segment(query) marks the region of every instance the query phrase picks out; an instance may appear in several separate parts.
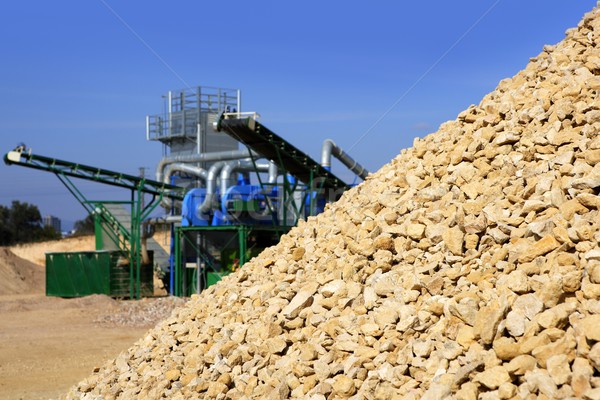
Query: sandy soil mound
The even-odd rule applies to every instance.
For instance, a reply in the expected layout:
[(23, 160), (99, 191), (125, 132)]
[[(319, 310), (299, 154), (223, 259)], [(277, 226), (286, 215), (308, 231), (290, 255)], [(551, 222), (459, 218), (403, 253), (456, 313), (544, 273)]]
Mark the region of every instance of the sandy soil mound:
[(27, 244), (9, 247), (0, 248), (0, 295), (37, 293), (45, 293), (45, 253), (50, 252), (81, 251), (94, 249), (94, 236), (84, 236), (86, 237), (69, 238), (61, 240)]
[(45, 289), (45, 269), (31, 262), (17, 257), (9, 248), (0, 248), (0, 295), (5, 295), (23, 293), (43, 293)]
[(10, 247), (10, 250), (16, 255), (21, 258), (29, 261), (41, 266), (45, 266), (45, 253), (54, 252), (66, 252), (89, 251), (95, 250), (95, 240), (94, 236), (82, 236), (62, 239), (60, 240), (37, 243), (32, 243), (14, 246)]

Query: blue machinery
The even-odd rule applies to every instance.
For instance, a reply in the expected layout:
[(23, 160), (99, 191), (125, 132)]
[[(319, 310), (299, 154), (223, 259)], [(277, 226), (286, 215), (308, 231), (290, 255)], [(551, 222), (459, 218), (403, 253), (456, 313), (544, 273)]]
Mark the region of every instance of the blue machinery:
[[(205, 188), (198, 188), (188, 191), (183, 201), (181, 226), (174, 229), (174, 260), (171, 283), (172, 293), (176, 295), (186, 295), (199, 291), (240, 267), (250, 258), (265, 248), (278, 242), (280, 237), (296, 224), (298, 219), (323, 212), (326, 202), (334, 201), (351, 186), (330, 172), (330, 156), (335, 156), (364, 180), (368, 172), (329, 140), (324, 143), (321, 164), (262, 125), (252, 116), (244, 116), (238, 113), (220, 114), (214, 125), (216, 131), (226, 133), (246, 147), (248, 157), (237, 164), (250, 166), (241, 170), (256, 172), (258, 184), (251, 184), (248, 174), (240, 173), (236, 184), (226, 186), (227, 173), (221, 173), (222, 183), (220, 190), (214, 190), (208, 181)], [(266, 159), (276, 166), (276, 176), (270, 173), (267, 181), (258, 172), (268, 169), (258, 159)]]

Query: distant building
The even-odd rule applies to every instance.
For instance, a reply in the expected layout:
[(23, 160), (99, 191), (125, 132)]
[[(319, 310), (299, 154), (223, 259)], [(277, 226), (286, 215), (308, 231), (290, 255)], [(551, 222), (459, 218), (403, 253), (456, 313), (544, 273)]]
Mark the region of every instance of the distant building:
[(57, 233), (61, 233), (61, 220), (58, 218), (54, 216), (50, 215), (46, 215), (43, 219), (43, 225), (52, 227)]

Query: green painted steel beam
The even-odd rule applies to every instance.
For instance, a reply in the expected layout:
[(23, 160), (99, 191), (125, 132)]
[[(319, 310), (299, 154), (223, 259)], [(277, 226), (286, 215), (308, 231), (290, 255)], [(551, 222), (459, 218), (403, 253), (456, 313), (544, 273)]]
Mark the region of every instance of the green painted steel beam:
[(317, 186), (323, 189), (343, 192), (349, 185), (322, 166), (316, 161), (257, 121), (251, 118), (221, 118), (217, 121), (217, 129), (224, 132), (278, 165), (280, 169), (289, 173), (304, 183)]
[(182, 200), (184, 194), (182, 188), (156, 181), (150, 180), (127, 174), (81, 164), (33, 154), (17, 151), (11, 151), (4, 156), (4, 162), (8, 165), (19, 165), (25, 167), (52, 172), (58, 175), (71, 177), (98, 182), (104, 184), (121, 187), (133, 190), (139, 190), (144, 193), (158, 195), (175, 199)]
[[(184, 274), (186, 274), (186, 270), (184, 257), (187, 253), (186, 248), (192, 251), (197, 252), (202, 251), (195, 245), (194, 241), (187, 237), (185, 233), (191, 233), (195, 232), (210, 237), (211, 233), (222, 232), (228, 232), (236, 234), (228, 244), (233, 244), (237, 238), (237, 248), (241, 268), (248, 260), (249, 238), (252, 233), (259, 232), (268, 232), (275, 233), (279, 237), (288, 232), (291, 227), (266, 225), (262, 226), (252, 225), (229, 225), (227, 226), (188, 226), (184, 227), (180, 226), (174, 228), (175, 246), (175, 259), (173, 295), (178, 296), (186, 296), (185, 290), (186, 288)], [(204, 255), (200, 255), (209, 267), (210, 262)], [(212, 271), (218, 271), (212, 267)]]

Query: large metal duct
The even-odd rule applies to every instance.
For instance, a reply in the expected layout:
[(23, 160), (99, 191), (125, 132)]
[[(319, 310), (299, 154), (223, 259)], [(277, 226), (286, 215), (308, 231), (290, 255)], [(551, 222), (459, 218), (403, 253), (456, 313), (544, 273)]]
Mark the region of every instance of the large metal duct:
[(144, 221), (144, 223), (151, 225), (171, 224), (176, 223), (180, 223), (182, 220), (182, 215), (165, 215), (163, 216), (150, 218)]
[(278, 167), (273, 161), (269, 162), (268, 177), (268, 184), (273, 185), (277, 184), (277, 179), (279, 174), (278, 171)]
[(213, 204), (215, 204), (217, 195), (216, 196), (217, 179), (222, 168), (226, 165), (226, 161), (217, 161), (209, 168), (206, 181), (206, 192), (204, 201), (198, 206), (197, 213), (199, 216), (208, 212), (213, 208)]
[(166, 166), (163, 171), (163, 183), (170, 184), (171, 182), (171, 177), (174, 172), (183, 172), (197, 177), (205, 181), (207, 177), (207, 171), (203, 168), (191, 165), (180, 163), (174, 163)]
[(265, 172), (269, 172), (267, 184), (275, 184), (277, 181), (278, 171), (277, 166), (273, 162), (263, 163), (255, 163), (250, 159), (243, 159), (227, 162), (221, 171), (220, 186), (221, 194), (224, 194), (227, 189), (231, 184), (232, 180), (232, 175), (234, 171), (246, 172), (250, 171)]
[[(163, 182), (170, 185), (172, 175), (176, 172), (183, 172), (194, 176), (206, 181), (208, 174), (206, 170), (200, 167), (185, 164), (181, 163), (173, 163), (166, 166), (163, 171)], [(173, 201), (169, 198), (163, 198), (161, 202), (162, 206), (168, 209), (171, 208)]]
[(326, 139), (323, 143), (322, 149), (321, 160), (321, 165), (328, 169), (331, 167), (331, 158), (332, 154), (335, 157), (354, 173), (358, 176), (364, 180), (368, 176), (369, 172), (361, 165), (346, 153), (330, 139)]
[(240, 149), (242, 150), (237, 150), (207, 153), (184, 155), (165, 157), (158, 163), (156, 173), (156, 181), (163, 181), (164, 170), (167, 165), (175, 163), (191, 163), (210, 162), (223, 161), (247, 158), (251, 157), (254, 158), (258, 157), (258, 154), (248, 149)]

